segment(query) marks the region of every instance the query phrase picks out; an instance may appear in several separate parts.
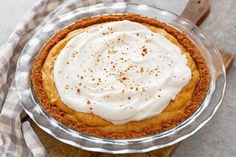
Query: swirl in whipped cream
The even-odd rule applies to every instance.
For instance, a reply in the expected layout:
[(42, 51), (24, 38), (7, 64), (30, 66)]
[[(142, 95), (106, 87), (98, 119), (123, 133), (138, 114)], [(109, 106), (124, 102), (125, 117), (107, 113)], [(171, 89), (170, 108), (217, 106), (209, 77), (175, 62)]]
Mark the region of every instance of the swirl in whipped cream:
[(125, 20), (121, 21), (111, 22), (93, 26), (82, 32), (70, 40), (63, 49), (56, 60), (53, 73), (56, 87), (61, 100), (68, 106), (76, 111), (87, 113), (93, 113), (114, 124), (119, 125), (127, 123), (131, 121), (137, 121), (145, 119), (161, 113), (171, 100), (173, 100), (183, 87), (188, 84), (191, 78), (191, 71), (187, 64), (186, 57), (177, 46), (161, 35), (153, 32), (144, 25), (134, 22)]

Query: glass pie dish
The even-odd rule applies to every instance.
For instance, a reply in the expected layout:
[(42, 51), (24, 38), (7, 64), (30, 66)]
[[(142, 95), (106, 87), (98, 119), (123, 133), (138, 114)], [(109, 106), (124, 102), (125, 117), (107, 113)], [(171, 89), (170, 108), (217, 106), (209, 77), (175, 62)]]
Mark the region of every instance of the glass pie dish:
[[(63, 142), (85, 150), (100, 152), (117, 154), (130, 153), (139, 153), (146, 152), (170, 146), (181, 141), (194, 134), (210, 120), (217, 110), (223, 98), (226, 82), (225, 68), (221, 57), (218, 51), (206, 35), (189, 21), (172, 13), (152, 6), (129, 3), (121, 2), (116, 3), (103, 3), (83, 8), (77, 8), (54, 19), (49, 21), (39, 30), (35, 34), (26, 45), (23, 50), (17, 65), (16, 74), (16, 84), (18, 94), (23, 103), (23, 107), (32, 120), (42, 129), (59, 140)], [(150, 136), (140, 138), (124, 139), (114, 139), (100, 138), (77, 132), (60, 123), (47, 113), (37, 98), (32, 87), (30, 77), (34, 59), (45, 42), (58, 31), (74, 22), (86, 17), (96, 16), (106, 14), (119, 14), (121, 13), (132, 13), (158, 19), (158, 20), (168, 24), (177, 29), (185, 33), (197, 46), (200, 49), (209, 69), (210, 77), (208, 90), (205, 99), (197, 110), (187, 119), (175, 127), (166, 131)]]

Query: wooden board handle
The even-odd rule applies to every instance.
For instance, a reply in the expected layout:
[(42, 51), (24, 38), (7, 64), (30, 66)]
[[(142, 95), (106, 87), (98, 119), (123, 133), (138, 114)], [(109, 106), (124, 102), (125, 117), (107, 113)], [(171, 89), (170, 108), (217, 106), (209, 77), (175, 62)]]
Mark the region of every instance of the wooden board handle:
[(189, 20), (196, 25), (200, 25), (202, 21), (206, 18), (210, 11), (210, 0), (189, 0), (189, 1), (186, 6), (184, 10), (181, 15), (183, 17)]
[[(189, 0), (189, 1), (186, 6), (184, 10), (181, 15), (183, 17), (187, 19), (192, 22), (192, 23), (196, 25), (200, 25), (201, 22), (206, 18), (210, 11), (210, 0)], [(230, 53), (224, 52), (223, 50), (219, 50), (223, 60), (226, 70), (227, 71), (230, 69), (234, 61), (234, 56)]]

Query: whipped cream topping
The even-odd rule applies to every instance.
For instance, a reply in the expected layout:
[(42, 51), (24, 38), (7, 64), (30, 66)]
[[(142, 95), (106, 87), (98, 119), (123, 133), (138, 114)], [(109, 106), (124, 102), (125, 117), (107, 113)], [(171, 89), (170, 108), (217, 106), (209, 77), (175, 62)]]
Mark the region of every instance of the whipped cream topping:
[(114, 124), (119, 125), (127, 123), (131, 121), (137, 121), (145, 119), (161, 113), (171, 100), (174, 100), (176, 96), (185, 85), (187, 85), (191, 78), (191, 71), (187, 64), (186, 57), (177, 46), (161, 35), (153, 32), (144, 25), (134, 22), (126, 20), (106, 23), (90, 27), (71, 39), (62, 50), (56, 60), (53, 72), (55, 84), (59, 95), (62, 101), (71, 108), (77, 111), (87, 113), (93, 113)]

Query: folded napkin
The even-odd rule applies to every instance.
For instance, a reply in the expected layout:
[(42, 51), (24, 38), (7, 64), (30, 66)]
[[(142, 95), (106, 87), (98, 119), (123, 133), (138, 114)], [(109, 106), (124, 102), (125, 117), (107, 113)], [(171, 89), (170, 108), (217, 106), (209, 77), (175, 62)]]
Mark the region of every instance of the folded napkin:
[(31, 127), (29, 121), (21, 122), (20, 116), (23, 111), (21, 101), (18, 97), (16, 90), (15, 81), (15, 74), (16, 64), (19, 57), (24, 46), (36, 31), (40, 29), (47, 21), (80, 7), (91, 5), (103, 2), (123, 1), (121, 0), (41, 0), (25, 15), (22, 22), (17, 25), (14, 31), (10, 36), (8, 40), (0, 49), (0, 111), (1, 109), (0, 118), (0, 156), (15, 157), (15, 156), (20, 157), (31, 157), (31, 156), (35, 157), (48, 156), (43, 146), (35, 133)]

